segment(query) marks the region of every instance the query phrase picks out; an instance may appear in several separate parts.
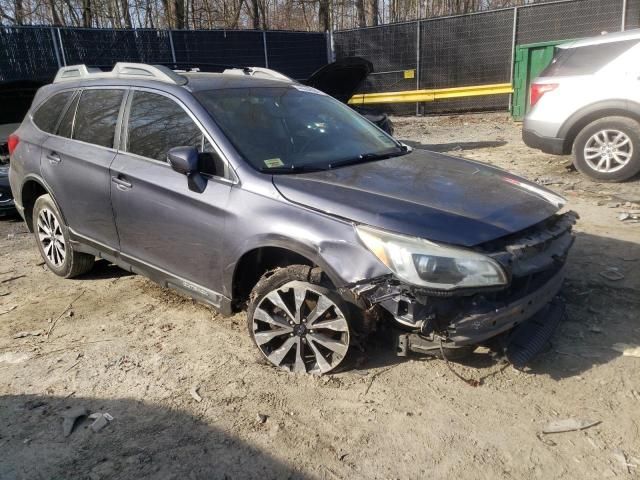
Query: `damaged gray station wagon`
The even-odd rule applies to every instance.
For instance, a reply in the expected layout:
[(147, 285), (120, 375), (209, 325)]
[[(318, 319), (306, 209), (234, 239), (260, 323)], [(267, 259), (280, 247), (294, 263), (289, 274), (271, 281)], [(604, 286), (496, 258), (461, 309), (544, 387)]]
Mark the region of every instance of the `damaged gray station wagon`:
[(53, 83), (40, 89), (26, 118), (10, 139), (10, 181), (17, 208), (23, 216), (50, 271), (67, 278), (88, 272), (97, 256), (209, 304), (227, 315), (246, 308), (249, 334), (264, 357), (275, 366), (294, 372), (325, 373), (336, 369), (369, 332), (378, 331), (393, 337), (399, 356), (412, 352), (452, 352), (486, 345), (502, 349), (516, 366), (525, 364), (545, 346), (564, 312), (556, 297), (563, 280), (566, 256), (572, 244), (575, 213), (562, 211), (564, 200), (554, 193), (501, 170), (480, 163), (412, 148), (400, 143), (341, 102), (270, 70), (255, 68), (233, 69), (220, 73), (179, 73), (160, 66), (120, 63), (109, 73), (78, 66), (62, 68)]

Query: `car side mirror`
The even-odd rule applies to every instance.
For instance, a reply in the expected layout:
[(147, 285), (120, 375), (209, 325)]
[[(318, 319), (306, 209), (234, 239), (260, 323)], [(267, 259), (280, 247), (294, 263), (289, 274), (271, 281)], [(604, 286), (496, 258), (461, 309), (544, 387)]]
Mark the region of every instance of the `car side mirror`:
[(173, 170), (187, 176), (189, 189), (200, 194), (204, 191), (207, 181), (199, 172), (199, 155), (197, 149), (191, 146), (181, 146), (171, 148), (167, 155), (167, 159)]

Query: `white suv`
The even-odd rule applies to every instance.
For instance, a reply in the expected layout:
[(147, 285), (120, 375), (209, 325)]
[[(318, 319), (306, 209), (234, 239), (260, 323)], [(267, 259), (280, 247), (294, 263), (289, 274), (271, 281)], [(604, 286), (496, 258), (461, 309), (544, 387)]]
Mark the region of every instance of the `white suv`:
[(558, 46), (552, 62), (531, 85), (529, 98), (531, 109), (523, 123), (523, 140), (529, 146), (551, 154), (564, 155), (573, 153), (575, 167), (582, 173), (600, 181), (625, 181), (640, 172), (640, 29), (579, 40)]

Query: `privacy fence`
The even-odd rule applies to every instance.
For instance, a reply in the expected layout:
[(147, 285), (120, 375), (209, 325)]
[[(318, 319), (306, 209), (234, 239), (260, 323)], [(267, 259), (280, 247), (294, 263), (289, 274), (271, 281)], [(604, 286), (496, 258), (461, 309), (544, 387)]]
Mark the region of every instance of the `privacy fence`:
[[(239, 65), (264, 66), (278, 70), (296, 79), (304, 79), (333, 58), (360, 56), (372, 61), (375, 70), (362, 87), (360, 93), (390, 92), (504, 84), (511, 84), (514, 53), (516, 45), (576, 38), (640, 27), (640, 0), (561, 0), (477, 13), (335, 32), (331, 35), (315, 32), (205, 30), (201, 31), (125, 30), (42, 27), (0, 27), (0, 87), (17, 83), (33, 82), (34, 86), (51, 80), (60, 66), (82, 63), (108, 68), (118, 61), (138, 61), (186, 67), (199, 67), (205, 71), (216, 71), (226, 66)], [(394, 112), (408, 114), (509, 108), (509, 95), (504, 93), (424, 102), (387, 104), (381, 107)], [(13, 93), (4, 88), (0, 94), (6, 117), (12, 103), (18, 119), (31, 100), (20, 88)]]
[[(360, 56), (372, 61), (375, 71), (361, 88), (362, 93), (387, 92), (511, 83), (515, 45), (576, 38), (640, 27), (640, 0), (569, 0), (536, 4), (477, 13), (335, 32), (332, 37), (335, 57)], [(385, 105), (386, 109), (399, 113), (467, 111), (477, 109), (508, 109), (509, 95), (494, 95), (465, 97), (452, 100), (441, 100), (425, 103), (409, 103)]]
[(139, 29), (125, 30), (43, 27), (0, 27), (0, 82), (25, 81), (43, 82), (50, 81), (60, 66), (84, 63), (91, 66), (111, 68), (118, 61), (141, 62), (193, 67), (214, 71), (229, 66), (256, 66), (273, 68), (293, 78), (303, 79), (327, 63), (328, 51), (327, 36), (323, 33), (312, 32), (264, 31), (184, 30), (176, 31)]

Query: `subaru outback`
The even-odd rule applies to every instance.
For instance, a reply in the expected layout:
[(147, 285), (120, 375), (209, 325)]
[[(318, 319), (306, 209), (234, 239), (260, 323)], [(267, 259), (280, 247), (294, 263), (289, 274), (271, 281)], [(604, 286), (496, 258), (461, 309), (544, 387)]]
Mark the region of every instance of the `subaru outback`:
[(257, 75), (249, 69), (215, 73), (177, 73), (164, 67), (118, 63), (110, 73), (79, 66), (61, 68), (53, 83), (40, 89), (27, 116), (11, 138), (10, 182), (16, 205), (32, 233), (48, 269), (66, 279), (90, 271), (97, 256), (231, 314), (246, 308), (248, 333), (263, 357), (273, 365), (292, 372), (325, 373), (336, 369), (373, 330), (393, 336), (398, 353), (470, 350), (479, 345), (498, 345), (516, 365), (526, 363), (545, 346), (563, 314), (562, 304), (556, 297), (562, 283), (576, 215), (563, 209), (564, 200), (553, 192), (498, 169), (476, 162), (407, 147), (339, 101), (312, 88), (264, 71)]

